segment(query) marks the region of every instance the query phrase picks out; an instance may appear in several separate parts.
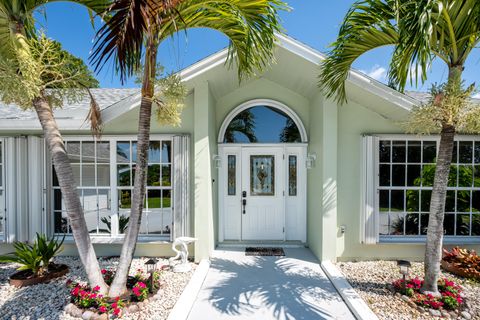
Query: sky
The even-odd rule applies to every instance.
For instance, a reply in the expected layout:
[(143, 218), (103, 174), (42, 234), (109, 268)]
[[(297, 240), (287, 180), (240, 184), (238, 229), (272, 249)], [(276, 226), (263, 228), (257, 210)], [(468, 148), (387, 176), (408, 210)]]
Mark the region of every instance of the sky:
[[(327, 52), (330, 44), (335, 40), (344, 17), (347, 11), (354, 1), (350, 0), (287, 0), (292, 11), (281, 13), (282, 23), (286, 34), (322, 52)], [(83, 59), (89, 66), (88, 59), (95, 33), (89, 18), (87, 10), (79, 5), (65, 2), (54, 2), (46, 5), (44, 11), (36, 14), (38, 27), (42, 29), (49, 37), (60, 42), (66, 50)], [(226, 37), (215, 31), (203, 29), (193, 29), (165, 41), (160, 45), (158, 61), (169, 71), (178, 71), (228, 46), (228, 41)], [(355, 62), (353, 67), (382, 82), (386, 82), (389, 59), (392, 49), (387, 47), (374, 50), (364, 55)], [(445, 81), (447, 76), (447, 67), (440, 61), (435, 61), (427, 74), (428, 78), (427, 83), (410, 86), (406, 89), (421, 91), (428, 91), (433, 83), (440, 83)], [(110, 64), (105, 66), (96, 76), (100, 82), (100, 86), (108, 88), (137, 87), (132, 78), (122, 84)], [(480, 50), (477, 49), (467, 61), (464, 76), (466, 84), (476, 83), (480, 85)]]

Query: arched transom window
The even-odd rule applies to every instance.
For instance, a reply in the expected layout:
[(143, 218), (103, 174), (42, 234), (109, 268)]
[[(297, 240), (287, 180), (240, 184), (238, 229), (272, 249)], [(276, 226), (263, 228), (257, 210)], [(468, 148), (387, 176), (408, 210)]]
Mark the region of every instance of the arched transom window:
[(223, 143), (298, 143), (302, 142), (302, 134), (296, 122), (285, 112), (278, 108), (265, 105), (257, 105), (246, 109), (237, 114), (229, 123), (225, 130), (223, 139)]

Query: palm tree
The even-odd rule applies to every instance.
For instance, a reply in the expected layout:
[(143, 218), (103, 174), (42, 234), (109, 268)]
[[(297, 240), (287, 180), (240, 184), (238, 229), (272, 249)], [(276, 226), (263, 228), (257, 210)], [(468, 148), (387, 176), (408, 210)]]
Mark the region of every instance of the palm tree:
[[(78, 70), (79, 62), (71, 63), (72, 59), (66, 56), (55, 47), (56, 45), (44, 37), (38, 39), (34, 24), (33, 14), (35, 10), (51, 1), (49, 0), (0, 0), (0, 55), (2, 62), (2, 75), (4, 79), (10, 75), (13, 83), (18, 80), (19, 86), (2, 86), (2, 98), (15, 102), (20, 99), (28, 96), (28, 101), (24, 101), (22, 107), (33, 106), (39, 118), (55, 169), (79, 254), (91, 285), (99, 285), (102, 292), (106, 292), (108, 287), (103, 280), (93, 246), (90, 239), (81, 204), (76, 188), (74, 177), (58, 126), (53, 115), (51, 102), (57, 98), (58, 103), (66, 97), (62, 94), (76, 92), (78, 87), (86, 87), (90, 85), (88, 69)], [(107, 4), (106, 0), (82, 0), (74, 2), (79, 3), (96, 12), (103, 12)], [(92, 102), (92, 109), (90, 113), (93, 125), (98, 129), (100, 125), (98, 105)], [(48, 69), (48, 63), (53, 61), (62, 67), (55, 70)], [(52, 90), (47, 94), (47, 89), (58, 89)], [(65, 91), (66, 88), (74, 89)], [(26, 90), (20, 92), (14, 90)]]
[(440, 270), (443, 236), (443, 226), (446, 192), (455, 134), (460, 131), (469, 132), (478, 132), (479, 127), (475, 118), (479, 110), (470, 104), (469, 98), (473, 88), (462, 89), (462, 73), (467, 59), (480, 40), (480, 2), (476, 0), (365, 0), (354, 3), (344, 19), (337, 39), (327, 57), (322, 63), (319, 84), (329, 98), (335, 96), (340, 104), (346, 101), (345, 81), (352, 63), (359, 57), (368, 51), (382, 46), (393, 45), (394, 49), (389, 68), (389, 83), (403, 92), (409, 78), (426, 80), (426, 72), (434, 59), (439, 59), (447, 65), (449, 70), (447, 83), (443, 86), (432, 90), (432, 99), (428, 104), (413, 108), (407, 126), (414, 132), (421, 133), (440, 132), (440, 141), (432, 193), (425, 254), (425, 280), (424, 291), (438, 294), (437, 282)]
[(225, 142), (237, 142), (235, 135), (237, 133), (241, 133), (247, 138), (249, 142), (253, 143), (257, 142), (257, 138), (255, 134), (255, 115), (249, 110), (245, 110), (236, 116), (231, 122), (226, 130), (224, 140), (225, 138)]
[(152, 101), (155, 91), (154, 81), (156, 72), (157, 48), (163, 40), (180, 30), (191, 28), (209, 28), (222, 32), (230, 39), (229, 61), (237, 61), (240, 79), (262, 70), (272, 62), (275, 39), (275, 32), (280, 31), (278, 10), (286, 9), (285, 4), (280, 0), (116, 0), (109, 9), (112, 15), (107, 24), (99, 30), (98, 36), (92, 56), (94, 62), (99, 68), (111, 57), (115, 58), (117, 68), (122, 79), (132, 74), (140, 67), (142, 54), (145, 50), (143, 65), (142, 97), (139, 114), (137, 156), (137, 163), (129, 224), (121, 254), (120, 261), (115, 278), (111, 286), (110, 295), (115, 296), (125, 292), (127, 276), (133, 256), (139, 231), (145, 191), (145, 176), (148, 154)]

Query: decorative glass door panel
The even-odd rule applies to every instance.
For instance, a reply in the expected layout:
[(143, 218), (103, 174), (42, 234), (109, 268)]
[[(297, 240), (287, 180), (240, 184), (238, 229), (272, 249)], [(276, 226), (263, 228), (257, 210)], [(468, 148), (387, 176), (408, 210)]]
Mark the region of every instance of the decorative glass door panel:
[(262, 148), (250, 147), (243, 147), (242, 152), (241, 177), (242, 177), (242, 210), (241, 214), (242, 230), (242, 240), (284, 240), (284, 201), (285, 183), (283, 153), (283, 148), (275, 147)]
[(256, 196), (275, 196), (275, 157), (271, 155), (250, 155), (250, 194)]

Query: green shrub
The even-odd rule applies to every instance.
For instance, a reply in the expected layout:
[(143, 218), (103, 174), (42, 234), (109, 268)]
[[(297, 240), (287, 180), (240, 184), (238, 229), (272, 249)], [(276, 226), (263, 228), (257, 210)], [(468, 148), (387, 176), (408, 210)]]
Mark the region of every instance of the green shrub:
[(48, 269), (49, 264), (51, 260), (63, 250), (62, 246), (65, 238), (65, 234), (60, 242), (53, 237), (49, 239), (45, 236), (37, 233), (37, 237), (36, 242), (38, 247), (38, 251), (41, 257), (42, 261), (42, 266)]
[(16, 242), (13, 244), (15, 252), (0, 256), (0, 262), (11, 263), (17, 263), (21, 265), (18, 269), (19, 271), (24, 270), (29, 270), (36, 276), (44, 274), (48, 269), (51, 259), (61, 251), (65, 236), (63, 238), (60, 242), (53, 237), (49, 239), (44, 235), (37, 234), (37, 239), (31, 244), (20, 242)]

